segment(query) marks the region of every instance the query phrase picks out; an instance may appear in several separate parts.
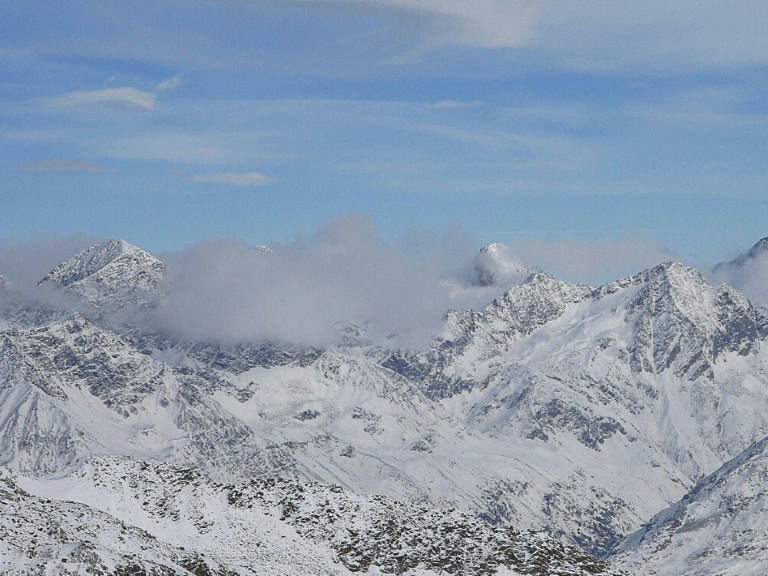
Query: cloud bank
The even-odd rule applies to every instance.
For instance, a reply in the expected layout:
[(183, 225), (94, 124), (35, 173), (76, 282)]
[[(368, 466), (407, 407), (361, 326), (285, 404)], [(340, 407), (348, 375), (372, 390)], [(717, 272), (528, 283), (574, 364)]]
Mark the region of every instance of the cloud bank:
[[(669, 254), (646, 239), (630, 237), (602, 242), (578, 242), (566, 240), (495, 246), (479, 252), (474, 238), (457, 228), (429, 234), (411, 234), (392, 240), (384, 240), (369, 217), (354, 215), (334, 218), (312, 235), (266, 249), (235, 240), (214, 240), (193, 246), (183, 251), (157, 255), (165, 262), (164, 303), (152, 311), (124, 309), (108, 320), (146, 326), (189, 340), (230, 344), (268, 340), (323, 347), (339, 341), (338, 323), (351, 322), (366, 327), (368, 338), (377, 343), (397, 333), (400, 345), (420, 347), (428, 343), (440, 329), (443, 316), (450, 309), (482, 309), (516, 283), (523, 282), (530, 272), (525, 264), (536, 266), (571, 280), (593, 281), (596, 275), (607, 275), (607, 268), (632, 268), (628, 274), (668, 259)], [(8, 279), (9, 290), (16, 302), (42, 303), (84, 312), (82, 304), (36, 284), (49, 270), (95, 241), (90, 237), (74, 236), (22, 242), (7, 240), (0, 244), (0, 273)]]
[(181, 253), (164, 255), (169, 296), (167, 304), (158, 312), (155, 321), (165, 328), (193, 339), (210, 339), (226, 342), (266, 339), (321, 345), (336, 341), (335, 326), (338, 321), (369, 322), (371, 327), (370, 338), (379, 339), (394, 331), (408, 341), (422, 343), (429, 338), (448, 308), (484, 305), (501, 292), (498, 288), (467, 292), (457, 289), (467, 283), (463, 276), (467, 271), (461, 267), (475, 252), (469, 237), (458, 231), (450, 231), (434, 236), (408, 237), (389, 244), (381, 238), (368, 217), (348, 216), (331, 221), (312, 236), (289, 244), (274, 246), (271, 252), (236, 241), (213, 241), (195, 246)]

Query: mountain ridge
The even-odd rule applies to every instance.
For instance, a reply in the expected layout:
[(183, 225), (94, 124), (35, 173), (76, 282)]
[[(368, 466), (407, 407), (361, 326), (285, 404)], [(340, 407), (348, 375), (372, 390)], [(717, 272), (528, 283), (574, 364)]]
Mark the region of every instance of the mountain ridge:
[[(0, 334), (0, 442), (4, 464), (41, 479), (70, 474), (93, 457), (126, 456), (155, 465), (194, 466), (218, 483), (271, 474), (288, 479), (342, 485), (357, 493), (377, 493), (430, 508), (447, 506), (497, 524), (540, 529), (596, 554), (604, 554), (655, 514), (678, 500), (702, 478), (768, 433), (768, 358), (765, 314), (730, 286), (709, 284), (696, 270), (679, 263), (666, 263), (597, 287), (565, 282), (535, 270), (482, 310), (448, 310), (441, 334), (425, 349), (398, 348), (396, 337), (380, 344), (365, 338), (365, 326), (345, 323), (336, 346), (313, 348), (264, 341), (234, 345), (186, 341), (141, 324), (121, 328), (107, 321), (110, 299), (119, 294), (122, 311), (163, 305), (162, 265), (144, 257), (111, 267), (129, 247), (109, 244), (93, 266), (69, 265), (71, 282), (60, 289), (88, 285), (69, 296), (82, 299), (96, 314), (58, 313), (29, 323), (11, 318)], [(126, 282), (136, 280), (136, 263), (141, 271), (146, 263), (158, 274), (138, 292), (122, 291)]]

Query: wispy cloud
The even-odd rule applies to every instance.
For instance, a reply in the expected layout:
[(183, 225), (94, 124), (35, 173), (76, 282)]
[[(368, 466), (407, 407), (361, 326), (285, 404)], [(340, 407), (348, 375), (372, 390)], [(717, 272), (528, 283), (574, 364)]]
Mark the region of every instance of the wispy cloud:
[(464, 102), (450, 99), (446, 99), (435, 103), (430, 106), (430, 108), (435, 109), (459, 109), (466, 108), (471, 106), (471, 104)]
[(763, 249), (749, 255), (743, 254), (732, 261), (720, 264), (710, 271), (709, 275), (712, 280), (718, 282), (724, 282), (736, 288), (749, 298), (753, 303), (768, 308), (768, 252)]
[(551, 0), (547, 2), (537, 2), (532, 45), (555, 57), (558, 67), (599, 70), (623, 69), (672, 70), (763, 64), (768, 60), (768, 38), (764, 33), (768, 20), (768, 4), (746, 0), (735, 0), (729, 3), (706, 0), (698, 2), (670, 2), (663, 0), (649, 0), (640, 3), (608, 2), (601, 0), (585, 0), (581, 2), (566, 0)]
[[(487, 48), (518, 47), (527, 43), (531, 36), (537, 2), (530, 0), (475, 0), (471, 2), (464, 0), (373, 0), (345, 0), (350, 3), (374, 5), (380, 8), (402, 10), (419, 15), (411, 19), (430, 29), (432, 37), (431, 41), (437, 43), (464, 44)], [(320, 0), (331, 2), (335, 0)]]
[(38, 172), (105, 172), (110, 170), (99, 164), (87, 161), (63, 159), (45, 159), (22, 164), (16, 168), (23, 171)]
[(130, 87), (114, 88), (90, 91), (78, 91), (66, 93), (59, 96), (41, 99), (50, 106), (57, 107), (100, 105), (125, 105), (150, 110), (156, 109), (156, 94), (140, 90)]
[(158, 93), (162, 93), (168, 91), (173, 90), (179, 87), (182, 82), (182, 78), (180, 74), (175, 74), (175, 75), (162, 81), (155, 86), (154, 91)]
[(260, 172), (224, 172), (226, 173), (202, 174), (192, 176), (191, 180), (195, 182), (214, 183), (236, 186), (261, 186), (273, 183), (273, 179)]

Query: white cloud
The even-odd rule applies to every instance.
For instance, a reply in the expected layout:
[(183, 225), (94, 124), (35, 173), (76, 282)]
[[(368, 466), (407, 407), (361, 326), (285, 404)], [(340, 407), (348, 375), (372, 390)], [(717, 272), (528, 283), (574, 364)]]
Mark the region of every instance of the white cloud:
[(334, 323), (341, 321), (370, 321), (375, 330), (371, 337), (383, 337), (392, 332), (400, 333), (413, 342), (423, 343), (440, 324), (441, 318), (448, 309), (487, 304), (502, 292), (497, 288), (485, 289), (456, 293), (456, 283), (465, 283), (463, 268), (475, 253), (470, 239), (459, 231), (451, 230), (439, 235), (412, 237), (389, 243), (380, 237), (370, 218), (362, 216), (345, 216), (334, 219), (311, 236), (286, 245), (274, 245), (272, 254), (238, 241), (213, 241), (195, 246), (181, 253), (161, 255), (167, 266), (168, 302), (155, 320), (168, 330), (195, 338), (233, 342), (267, 338), (307, 344), (328, 344), (335, 339)]
[(531, 27), (535, 13), (534, 8), (538, 2), (534, 0), (477, 0), (470, 2), (466, 0), (394, 0), (386, 3), (430, 14), (445, 19), (445, 25), (439, 30), (446, 35), (446, 40), (483, 47), (520, 47), (530, 40)]
[(768, 4), (751, 0), (698, 0), (694, 2), (670, 2), (666, 0), (648, 0), (644, 2), (612, 2), (603, 0), (423, 0), (308, 0), (335, 6), (342, 2), (384, 12), (397, 12), (399, 25), (416, 27), (424, 34), (424, 45), (458, 44), (486, 48), (505, 48), (524, 49), (525, 55), (517, 64), (523, 67), (531, 64), (537, 69), (546, 68), (603, 70), (632, 69), (664, 70), (697, 67), (715, 67), (764, 64), (768, 61)]
[[(286, 244), (275, 244), (270, 252), (240, 241), (219, 240), (198, 244), (181, 252), (157, 255), (166, 263), (167, 304), (149, 315), (133, 317), (132, 323), (151, 322), (154, 327), (193, 339), (234, 343), (267, 339), (322, 346), (335, 342), (334, 324), (340, 321), (371, 322), (371, 338), (380, 339), (396, 331), (406, 344), (418, 346), (427, 343), (439, 328), (447, 309), (481, 309), (509, 288), (523, 261), (553, 273), (566, 272), (565, 279), (597, 283), (595, 275), (606, 275), (607, 268), (621, 268), (622, 276), (673, 258), (669, 253), (647, 238), (629, 237), (604, 241), (557, 240), (510, 244), (496, 248), (496, 258), (490, 261), (477, 252), (473, 238), (457, 228), (437, 233), (413, 234), (390, 241), (382, 238), (369, 216), (350, 215), (334, 218), (312, 235)], [(94, 241), (91, 237), (60, 236), (27, 242), (0, 239), (0, 273), (8, 279), (13, 296), (23, 301), (54, 298), (58, 306), (78, 306), (75, 302), (33, 289), (37, 282), (56, 265)], [(503, 285), (484, 287), (475, 285), (478, 263), (494, 271)]]
[(713, 281), (727, 283), (740, 291), (755, 304), (766, 307), (768, 303), (768, 251), (762, 251), (750, 257), (744, 257), (740, 260), (733, 261), (718, 266), (710, 273)]
[(224, 173), (220, 173), (200, 175), (196, 175), (192, 176), (191, 180), (196, 182), (215, 183), (236, 186), (261, 186), (273, 183), (273, 179), (260, 172), (244, 172), (240, 173), (234, 172), (228, 172)]
[(152, 93), (143, 91), (130, 87), (115, 88), (91, 91), (79, 91), (66, 93), (56, 97), (41, 99), (50, 106), (58, 107), (100, 105), (127, 105), (149, 110), (156, 109), (156, 95)]
[(584, 69), (631, 69), (666, 70), (762, 64), (768, 62), (768, 37), (765, 33), (768, 22), (768, 4), (749, 0), (734, 0), (728, 3), (717, 0), (698, 0), (694, 2), (670, 2), (666, 0), (647, 0), (643, 2), (607, 2), (603, 0), (552, 0), (538, 3), (531, 35), (531, 45), (556, 60), (558, 67)]
[(181, 85), (182, 79), (181, 74), (175, 74), (175, 75), (162, 81), (155, 86), (154, 91), (160, 93), (176, 89)]

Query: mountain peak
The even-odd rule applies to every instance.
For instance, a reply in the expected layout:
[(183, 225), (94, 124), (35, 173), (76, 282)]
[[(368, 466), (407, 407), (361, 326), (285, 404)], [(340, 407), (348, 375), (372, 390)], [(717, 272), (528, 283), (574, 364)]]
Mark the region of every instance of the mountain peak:
[(708, 282), (698, 270), (694, 268), (679, 262), (670, 261), (658, 265), (641, 273), (642, 279), (650, 284), (658, 284), (666, 286), (676, 295), (697, 293), (705, 287), (708, 286)]
[(665, 285), (671, 289), (680, 289), (686, 286), (693, 287), (699, 287), (708, 284), (699, 271), (679, 262), (669, 261), (660, 264), (629, 277), (607, 283), (597, 288), (595, 296), (599, 298), (630, 286), (637, 286), (645, 284), (654, 285)]
[(511, 249), (510, 247), (499, 243), (492, 243), (480, 249), (473, 260), (473, 277), (472, 284), (478, 286), (510, 286), (519, 284), (526, 280), (536, 269), (524, 264)]
[(729, 271), (737, 270), (744, 267), (747, 263), (756, 259), (765, 253), (768, 253), (768, 237), (764, 237), (756, 243), (746, 252), (729, 261), (717, 264), (713, 269), (714, 275), (727, 273)]
[(123, 240), (111, 239), (86, 248), (71, 258), (60, 264), (48, 273), (38, 284), (52, 282), (60, 286), (65, 287), (85, 279), (97, 273), (122, 256), (133, 257), (138, 256), (145, 260), (145, 255), (154, 260), (156, 259), (141, 249)]
[(147, 252), (123, 240), (110, 239), (87, 248), (54, 268), (37, 285), (53, 284), (65, 289), (68, 293), (80, 296), (91, 306), (98, 309), (105, 307), (117, 309), (130, 302), (143, 306), (152, 306), (156, 303), (161, 292), (160, 283), (165, 268), (162, 262)]
[(681, 278), (685, 277), (690, 278), (702, 278), (701, 273), (697, 270), (680, 262), (673, 261), (669, 261), (660, 264), (648, 270), (649, 277), (658, 277), (663, 276), (669, 278)]
[(754, 258), (763, 253), (764, 252), (768, 251), (768, 237), (764, 237), (757, 242), (746, 254), (746, 258)]
[(635, 324), (635, 342), (630, 352), (634, 369), (658, 373), (673, 366), (678, 374), (688, 374), (693, 378), (706, 374), (711, 376), (712, 365), (722, 352), (734, 352), (746, 356), (759, 348), (759, 333), (752, 304), (741, 294), (725, 284), (710, 285), (699, 271), (679, 262), (666, 262), (629, 278), (600, 287), (599, 297), (635, 286), (627, 305), (627, 319)]

